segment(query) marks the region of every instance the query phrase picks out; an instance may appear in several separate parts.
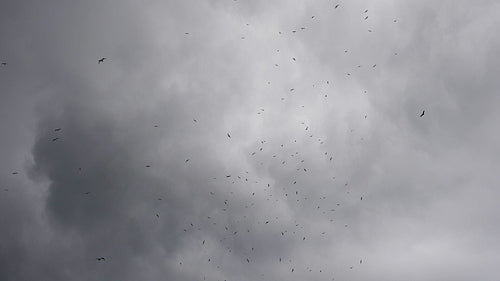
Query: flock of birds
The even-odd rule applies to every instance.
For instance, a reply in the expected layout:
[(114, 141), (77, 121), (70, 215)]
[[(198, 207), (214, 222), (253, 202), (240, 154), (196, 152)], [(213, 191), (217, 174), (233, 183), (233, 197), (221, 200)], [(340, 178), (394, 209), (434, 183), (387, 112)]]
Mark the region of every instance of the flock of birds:
[[(259, 181), (257, 175), (254, 179), (247, 170), (236, 175), (228, 174), (212, 177), (215, 185), (219, 184), (245, 187), (237, 191), (252, 189), (248, 194), (249, 198), (244, 200), (237, 197), (232, 190), (224, 194), (216, 190), (208, 191), (206, 195), (208, 201), (215, 205), (220, 204), (220, 208), (200, 219), (196, 224), (192, 222), (187, 223), (181, 232), (190, 233), (197, 237), (203, 237), (203, 230), (211, 229), (210, 233), (220, 233), (218, 239), (201, 239), (200, 244), (201, 254), (206, 256), (206, 262), (213, 264), (217, 270), (222, 270), (223, 265), (214, 256), (210, 256), (208, 250), (203, 248), (209, 243), (217, 243), (224, 248), (230, 254), (233, 250), (232, 246), (242, 242), (243, 236), (255, 231), (263, 232), (268, 225), (275, 224), (268, 230), (281, 239), (288, 241), (306, 241), (309, 234), (315, 239), (320, 239), (328, 234), (324, 231), (304, 228), (307, 224), (295, 220), (290, 229), (282, 226), (278, 216), (256, 219), (252, 215), (257, 208), (263, 208), (262, 204), (269, 202), (276, 204), (284, 202), (289, 205), (310, 202), (311, 209), (310, 211), (327, 218), (330, 223), (335, 223), (334, 214), (343, 207), (341, 202), (332, 202), (327, 196), (323, 195), (316, 198), (309, 197), (308, 192), (301, 187), (299, 178), (305, 178), (301, 176), (311, 171), (306, 165), (306, 158), (296, 151), (290, 154), (283, 143), (277, 148), (282, 150), (272, 155), (269, 159), (260, 159), (260, 161), (274, 161), (283, 166), (288, 165), (288, 169), (296, 169), (297, 177), (286, 186), (279, 187)], [(297, 274), (296, 271), (327, 273), (329, 268), (316, 268), (312, 265), (297, 264), (292, 257), (279, 255), (275, 257), (276, 264), (286, 264), (290, 273)], [(242, 261), (249, 264), (255, 262), (254, 253), (260, 250), (264, 250), (259, 244), (243, 250), (245, 256)], [(267, 141), (261, 140), (255, 150), (251, 152), (250, 157), (256, 157), (265, 150), (273, 148), (266, 147)], [(332, 153), (324, 152), (325, 162), (332, 162), (334, 158)], [(107, 57), (103, 57), (96, 60), (99, 65), (105, 63)], [(106, 257), (99, 256), (94, 259), (99, 262), (106, 262)], [(368, 10), (363, 10), (364, 20), (369, 20)], [(52, 138), (52, 142), (62, 141), (58, 134)], [(186, 158), (184, 162), (187, 166), (192, 162), (193, 158)], [(228, 223), (227, 217), (231, 213), (233, 217), (238, 216)], [(55, 128), (53, 133), (61, 133), (63, 128)], [(233, 139), (231, 133), (227, 132), (228, 141)], [(160, 213), (155, 211), (154, 216), (160, 220)], [(334, 4), (333, 9), (339, 9), (341, 4)], [(84, 195), (89, 196), (93, 193), (87, 190)], [(305, 127), (305, 131), (310, 132), (309, 127), (302, 123)], [(8, 62), (1, 62), (1, 66), (6, 67)], [(420, 117), (424, 116), (426, 110), (422, 110)], [(363, 264), (363, 259), (359, 258), (359, 265)], [(251, 229), (250, 225), (260, 228), (258, 229)], [(193, 119), (193, 123), (198, 123), (198, 119)], [(18, 171), (13, 171), (12, 175), (17, 175)], [(363, 201), (363, 196), (359, 195), (359, 200)], [(145, 165), (146, 168), (152, 168), (152, 165)], [(318, 139), (319, 144), (323, 143), (322, 139)], [(348, 182), (344, 182), (344, 186), (348, 187)], [(296, 57), (292, 57), (292, 61), (296, 61)], [(354, 269), (353, 264), (348, 269)], [(158, 201), (164, 200), (159, 196)], [(184, 35), (191, 35), (188, 31)], [(290, 92), (296, 90), (291, 87)], [(240, 224), (246, 226), (241, 229)], [(315, 19), (314, 14), (310, 19)], [(374, 69), (378, 64), (373, 64)], [(306, 30), (303, 26), (300, 30)], [(77, 170), (82, 171), (81, 166)], [(348, 228), (348, 224), (342, 226)], [(182, 266), (181, 260), (178, 266)], [(155, 129), (160, 126), (154, 125)], [(230, 199), (234, 198), (235, 203)], [(293, 29), (293, 33), (298, 31)], [(262, 273), (260, 277), (265, 277)]]

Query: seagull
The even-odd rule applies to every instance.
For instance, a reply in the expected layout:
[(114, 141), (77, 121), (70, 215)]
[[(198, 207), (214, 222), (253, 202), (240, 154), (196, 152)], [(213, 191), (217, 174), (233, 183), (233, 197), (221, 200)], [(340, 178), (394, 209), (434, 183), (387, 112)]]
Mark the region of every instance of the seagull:
[(420, 116), (421, 117), (423, 117), (425, 113), (425, 110), (423, 110)]
[(98, 64), (105, 62), (103, 61), (107, 59), (104, 57), (98, 60)]
[(96, 260), (101, 261), (105, 261), (105, 258), (103, 257), (96, 257)]

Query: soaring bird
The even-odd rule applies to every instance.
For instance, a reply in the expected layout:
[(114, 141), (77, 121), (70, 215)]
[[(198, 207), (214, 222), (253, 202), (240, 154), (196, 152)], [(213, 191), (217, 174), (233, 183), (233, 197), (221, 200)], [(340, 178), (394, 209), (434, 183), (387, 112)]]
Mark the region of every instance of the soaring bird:
[(6, 66), (8, 64), (6, 62), (2, 62), (1, 64), (2, 66)]
[(421, 117), (423, 117), (425, 113), (425, 110), (423, 110), (420, 116)]
[(104, 57), (98, 60), (98, 64), (105, 62), (103, 61), (107, 59)]
[(55, 128), (54, 131), (57, 132), (63, 130), (60, 128)]
[(96, 257), (96, 260), (101, 261), (105, 261), (105, 258), (103, 257)]
[(337, 9), (339, 6), (339, 4), (336, 4), (334, 7), (334, 9)]
[(231, 137), (231, 136), (228, 132), (227, 135), (230, 139)]
[(52, 142), (53, 142), (59, 139), (58, 137), (54, 138), (53, 137)]

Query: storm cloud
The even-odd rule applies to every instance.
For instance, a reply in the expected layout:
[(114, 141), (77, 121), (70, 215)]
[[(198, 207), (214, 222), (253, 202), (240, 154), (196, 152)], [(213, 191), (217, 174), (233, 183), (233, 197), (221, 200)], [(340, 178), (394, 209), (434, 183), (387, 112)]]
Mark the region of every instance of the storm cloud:
[(0, 128), (2, 133), (0, 151), (0, 280), (406, 280), (497, 280), (500, 257), (499, 190), (499, 125), (500, 5), (495, 1), (282, 1), (212, 0), (208, 1), (3, 1), (0, 8), (0, 65)]

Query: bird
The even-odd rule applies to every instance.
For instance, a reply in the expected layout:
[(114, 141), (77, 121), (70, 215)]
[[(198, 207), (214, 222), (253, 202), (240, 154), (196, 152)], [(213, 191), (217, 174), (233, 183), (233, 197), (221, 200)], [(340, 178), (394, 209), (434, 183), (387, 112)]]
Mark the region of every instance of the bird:
[(103, 257), (96, 257), (96, 260), (101, 261), (105, 261), (105, 258)]
[(107, 59), (104, 57), (98, 60), (98, 64), (105, 62), (103, 61)]
[(92, 192), (88, 191), (83, 194), (88, 195)]
[(12, 175), (14, 175), (18, 174), (18, 172), (12, 172)]
[(58, 137), (54, 138), (53, 137), (52, 142), (53, 142), (59, 139)]
[(6, 62), (2, 62), (1, 65), (6, 66), (8, 64)]
[(190, 161), (190, 159), (186, 159), (185, 162), (188, 163), (186, 162)]
[(55, 128), (54, 131), (57, 132), (63, 130), (60, 128)]
[(425, 110), (423, 110), (420, 116), (421, 117), (423, 117), (425, 113)]
[(231, 136), (228, 132), (227, 135), (230, 139), (231, 137)]
[(337, 9), (339, 6), (339, 4), (336, 4), (334, 7), (334, 9)]

